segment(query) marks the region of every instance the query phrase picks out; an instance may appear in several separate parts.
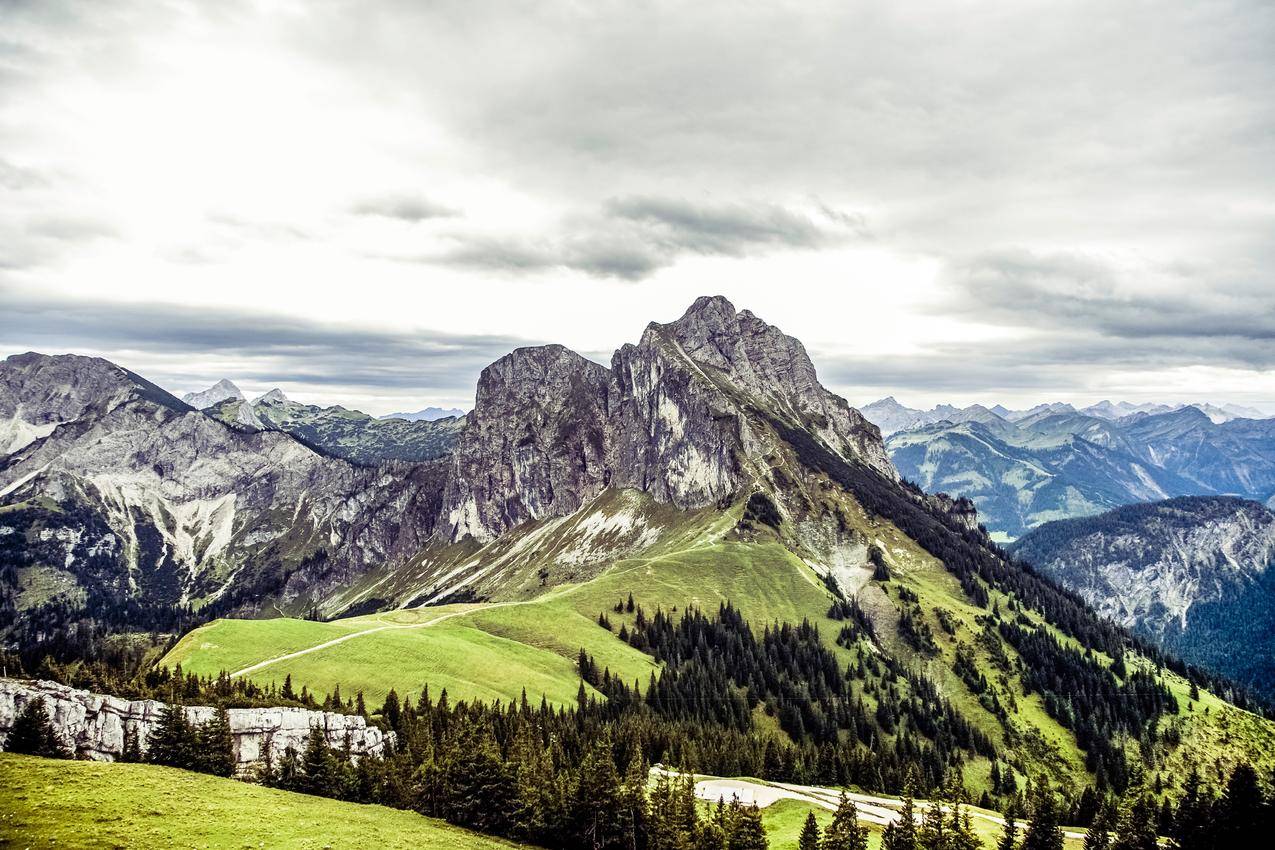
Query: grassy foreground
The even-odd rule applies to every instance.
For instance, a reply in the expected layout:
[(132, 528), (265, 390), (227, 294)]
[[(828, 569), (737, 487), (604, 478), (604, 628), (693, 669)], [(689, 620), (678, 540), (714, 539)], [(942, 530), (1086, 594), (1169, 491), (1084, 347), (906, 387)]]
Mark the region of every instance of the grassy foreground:
[(517, 846), (411, 813), (380, 806), (346, 803), (158, 766), (51, 760), (0, 753), (0, 847), (119, 848), (197, 847), (202, 848), (286, 848), (308, 850), (374, 847), (424, 850), (500, 850)]

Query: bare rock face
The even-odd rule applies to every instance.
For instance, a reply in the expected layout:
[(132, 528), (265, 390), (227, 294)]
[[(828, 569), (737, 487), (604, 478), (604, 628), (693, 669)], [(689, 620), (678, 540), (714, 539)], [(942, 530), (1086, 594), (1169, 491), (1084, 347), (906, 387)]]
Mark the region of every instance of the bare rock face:
[(885, 452), (878, 429), (840, 398), (821, 386), (803, 345), (747, 312), (738, 312), (724, 297), (700, 298), (677, 322), (649, 325), (638, 345), (626, 345), (614, 354), (610, 371), (559, 346), (520, 349), (487, 368), (480, 379), (476, 404), (453, 458), (440, 527), (452, 541), (469, 536), (485, 542), (528, 519), (568, 515), (607, 487), (635, 488), (684, 509), (728, 503), (746, 487), (770, 475), (765, 459), (778, 439), (770, 422), (807, 430), (844, 459), (863, 464), (893, 480), (898, 477)]
[(454, 540), (468, 535), (484, 541), (527, 520), (571, 513), (609, 484), (610, 423), (608, 415), (609, 371), (559, 345), (518, 349), (487, 367), (479, 379), (476, 403), (454, 456), (444, 498), (444, 521)]
[[(125, 731), (136, 731), (144, 753), (151, 732), (156, 728), (166, 704), (152, 700), (130, 700), (87, 692), (52, 682), (0, 679), (0, 740), (5, 740), (18, 715), (34, 699), (43, 698), (51, 723), (62, 740), (78, 757), (101, 761), (114, 761), (123, 753)], [(381, 756), (394, 741), (394, 735), (368, 725), (363, 717), (289, 707), (228, 709), (235, 754), (238, 771), (245, 774), (264, 760), (267, 749), (276, 762), (290, 748), (300, 753), (313, 726), (323, 728), (329, 746), (342, 747), (348, 742), (353, 756)], [(215, 710), (210, 707), (187, 707), (184, 712), (192, 723), (203, 723), (212, 718)]]

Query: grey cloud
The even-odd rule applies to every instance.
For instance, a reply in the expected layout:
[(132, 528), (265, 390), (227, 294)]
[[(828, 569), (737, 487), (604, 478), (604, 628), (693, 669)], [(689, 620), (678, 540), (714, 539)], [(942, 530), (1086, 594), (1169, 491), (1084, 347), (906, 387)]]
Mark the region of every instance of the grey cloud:
[[(1219, 346), (1215, 340), (1206, 338), (1185, 339), (1151, 338), (1134, 341), (1064, 330), (1046, 337), (939, 344), (918, 352), (885, 356), (814, 352), (821, 378), (831, 386), (873, 388), (882, 395), (910, 391), (976, 393), (996, 401), (998, 394), (1032, 391), (1042, 399), (1089, 386), (1100, 392), (1105, 376), (1115, 372), (1148, 374), (1183, 366), (1208, 366), (1254, 373), (1255, 377), (1275, 367), (1275, 343), (1263, 341), (1245, 346)], [(1254, 392), (1266, 392), (1255, 383)]]
[(368, 199), (355, 204), (350, 211), (355, 215), (380, 217), (397, 219), (414, 223), (430, 219), (455, 217), (461, 213), (457, 210), (421, 197), (411, 196), (394, 196)]
[(744, 256), (785, 248), (813, 249), (841, 244), (862, 237), (866, 230), (861, 218), (846, 214), (829, 214), (821, 209), (821, 221), (805, 213), (772, 203), (695, 203), (678, 197), (628, 196), (607, 200), (599, 210), (567, 216), (553, 238), (494, 237), (487, 235), (450, 234), (457, 247), (438, 256), (424, 256), (418, 260), (478, 269), (533, 273), (555, 268), (571, 269), (593, 275), (628, 280), (641, 280), (685, 255)]
[(120, 234), (117, 229), (108, 222), (95, 218), (70, 215), (44, 217), (28, 222), (25, 229), (28, 234), (65, 242), (83, 242), (116, 237)]
[[(407, 333), (324, 325), (248, 311), (195, 309), (161, 305), (131, 305), (109, 302), (43, 300), (0, 291), (0, 312), (7, 317), (0, 330), (0, 347), (11, 352), (30, 349), (53, 353), (70, 350), (106, 353), (144, 350), (150, 359), (168, 363), (169, 374), (184, 375), (190, 364), (224, 355), (242, 365), (232, 378), (265, 383), (276, 382), (291, 385), (340, 386), (443, 392), (469, 398), (482, 368), (517, 347), (536, 342), (513, 336), (461, 335), (435, 331)], [(224, 375), (202, 376), (213, 380)]]
[(13, 191), (20, 191), (47, 186), (49, 181), (43, 174), (35, 170), (18, 166), (0, 158), (0, 187)]
[(1266, 270), (1234, 269), (1224, 261), (1211, 268), (1196, 268), (1182, 264), (1159, 266), (1151, 263), (1125, 270), (1099, 257), (1073, 253), (1042, 253), (1018, 250), (986, 253), (954, 266), (948, 274), (953, 296), (939, 308), (944, 314), (957, 311), (1005, 324), (1083, 330), (1130, 340), (1159, 337), (1180, 338), (1212, 338), (1222, 347), (1229, 338), (1243, 350), (1257, 342), (1275, 343), (1275, 275)]

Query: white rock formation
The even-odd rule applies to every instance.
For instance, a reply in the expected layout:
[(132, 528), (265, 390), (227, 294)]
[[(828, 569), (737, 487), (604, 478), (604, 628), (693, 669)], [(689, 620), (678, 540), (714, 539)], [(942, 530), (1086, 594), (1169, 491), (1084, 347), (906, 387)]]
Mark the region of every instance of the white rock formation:
[[(30, 701), (42, 697), (54, 729), (78, 757), (101, 761), (115, 761), (123, 751), (125, 730), (136, 730), (144, 752), (149, 736), (158, 723), (165, 704), (154, 700), (130, 700), (88, 692), (49, 681), (0, 678), (0, 741), (5, 741), (16, 719)], [(331, 747), (344, 747), (348, 735), (352, 755), (382, 755), (395, 736), (367, 724), (364, 717), (289, 707), (228, 709), (238, 771), (246, 772), (261, 762), (268, 746), (276, 763), (290, 746), (300, 754), (312, 727), (321, 727)], [(193, 706), (185, 708), (188, 719), (198, 724), (213, 717), (213, 707)]]

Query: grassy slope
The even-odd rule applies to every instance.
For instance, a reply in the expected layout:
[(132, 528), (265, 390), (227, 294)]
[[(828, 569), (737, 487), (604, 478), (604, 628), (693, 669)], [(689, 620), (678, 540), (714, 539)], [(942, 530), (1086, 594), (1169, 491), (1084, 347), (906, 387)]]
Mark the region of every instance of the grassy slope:
[(515, 846), (411, 813), (383, 807), (345, 803), (157, 766), (58, 761), (0, 753), (0, 845), (75, 848), (153, 848), (157, 847), (252, 848), (262, 847), (310, 850), (371, 847), (422, 850), (496, 850)]
[[(444, 686), (453, 698), (516, 699), (525, 686), (529, 698), (571, 703), (580, 684), (573, 662), (581, 646), (623, 679), (645, 683), (655, 665), (594, 622), (605, 611), (616, 628), (633, 617), (611, 611), (631, 593), (649, 613), (695, 605), (709, 611), (728, 598), (755, 625), (808, 618), (819, 625), (830, 644), (839, 626), (824, 617), (831, 599), (812, 569), (781, 544), (730, 542), (737, 509), (697, 523), (685, 523), (643, 556), (620, 558), (601, 574), (577, 584), (563, 585), (539, 597), (492, 604), (409, 609), (324, 623), (293, 620), (217, 621), (185, 637), (164, 660), (204, 674), (237, 668), (363, 629), (410, 625), (418, 628), (385, 629), (252, 673), (263, 684), (292, 674), (294, 684), (323, 694), (339, 683), (347, 696), (360, 688), (375, 705), (392, 686), (409, 693), (428, 683), (435, 694)], [(1000, 642), (1011, 668), (1002, 671), (978, 639), (985, 610), (970, 604), (954, 577), (940, 563), (886, 521), (868, 516), (849, 498), (838, 499), (848, 524), (864, 539), (880, 545), (893, 569), (889, 583), (870, 582), (859, 595), (887, 649), (925, 672), (963, 713), (1033, 774), (1043, 771), (1066, 785), (1088, 780), (1073, 734), (1046, 714), (1038, 695), (1024, 696), (1016, 652)], [(1167, 679), (1182, 701), (1183, 746), (1159, 747), (1150, 765), (1174, 782), (1190, 762), (1215, 773), (1215, 764), (1231, 765), (1240, 751), (1256, 754), (1259, 767), (1275, 759), (1275, 728), (1206, 694), (1194, 713), (1185, 712), (1185, 684)], [(1003, 703), (1017, 705), (1009, 732), (951, 670), (960, 643), (974, 650), (977, 666), (997, 690)], [(937, 655), (919, 656), (897, 636), (900, 585), (916, 593), (938, 644)], [(976, 794), (986, 786), (989, 763), (981, 759), (966, 766), (967, 786)], [(956, 634), (946, 634), (935, 611), (946, 611)], [(857, 659), (857, 651), (834, 647), (844, 663)], [(1010, 599), (993, 591), (1003, 613)]]

